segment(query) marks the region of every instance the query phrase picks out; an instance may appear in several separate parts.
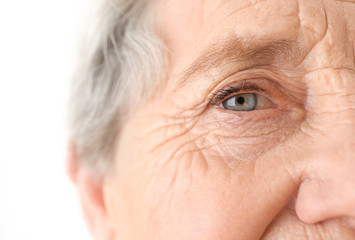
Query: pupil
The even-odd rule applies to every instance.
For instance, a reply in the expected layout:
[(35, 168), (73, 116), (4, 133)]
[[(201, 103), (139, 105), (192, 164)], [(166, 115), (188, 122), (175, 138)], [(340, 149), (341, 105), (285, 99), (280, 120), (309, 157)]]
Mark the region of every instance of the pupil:
[(244, 97), (238, 97), (237, 99), (237, 103), (241, 105), (245, 103), (245, 101)]

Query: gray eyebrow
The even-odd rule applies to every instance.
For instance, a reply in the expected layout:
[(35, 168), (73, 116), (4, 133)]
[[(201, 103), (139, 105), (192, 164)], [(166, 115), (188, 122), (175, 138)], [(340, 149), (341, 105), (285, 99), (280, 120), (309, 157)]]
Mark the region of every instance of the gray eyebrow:
[(203, 52), (183, 73), (182, 80), (189, 79), (193, 76), (201, 74), (213, 69), (220, 67), (226, 63), (251, 62), (258, 64), (270, 64), (276, 57), (281, 55), (291, 57), (294, 55), (295, 50), (298, 46), (297, 42), (292, 39), (263, 39), (239, 38), (233, 37), (235, 38), (229, 38), (222, 41), (218, 41), (208, 46)]

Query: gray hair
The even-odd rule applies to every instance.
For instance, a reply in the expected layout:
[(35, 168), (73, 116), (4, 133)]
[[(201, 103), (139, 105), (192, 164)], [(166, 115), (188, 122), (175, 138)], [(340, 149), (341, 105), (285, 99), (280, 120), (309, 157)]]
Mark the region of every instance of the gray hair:
[(74, 76), (69, 105), (69, 126), (70, 136), (81, 164), (87, 165), (102, 173), (107, 171), (112, 163), (112, 157), (113, 147), (123, 122), (129, 112), (137, 103), (151, 94), (159, 78), (163, 76), (165, 59), (164, 46), (155, 33), (153, 12), (151, 5), (144, 0), (94, 0), (89, 17), (89, 21), (82, 40), (79, 55), (79, 61)]

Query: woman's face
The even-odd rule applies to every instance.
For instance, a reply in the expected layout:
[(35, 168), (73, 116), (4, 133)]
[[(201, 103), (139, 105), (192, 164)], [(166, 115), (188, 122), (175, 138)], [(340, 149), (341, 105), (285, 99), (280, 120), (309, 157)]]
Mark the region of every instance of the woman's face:
[(105, 179), (105, 199), (116, 237), (120, 239), (227, 239), (355, 239), (355, 166), (355, 0), (318, 0), (210, 0), (198, 1), (181, 0), (177, 1), (160, 1), (157, 5), (159, 34), (169, 49), (169, 63), (166, 79), (158, 87), (152, 98), (141, 102), (124, 126), (116, 146), (114, 173)]

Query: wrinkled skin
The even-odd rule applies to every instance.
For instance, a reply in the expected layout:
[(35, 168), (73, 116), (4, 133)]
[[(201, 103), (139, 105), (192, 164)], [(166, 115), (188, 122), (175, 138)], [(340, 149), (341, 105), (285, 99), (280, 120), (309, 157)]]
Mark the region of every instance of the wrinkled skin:
[[(124, 125), (115, 148), (115, 171), (104, 180), (104, 196), (114, 239), (216, 239), (231, 240), (252, 239), (355, 239), (355, 1), (317, 0), (180, 0), (176, 1), (161, 1), (156, 3), (159, 33), (169, 49), (168, 75), (151, 99), (140, 104)], [(246, 91), (263, 95), (272, 103), (272, 107), (242, 112), (225, 109), (219, 104), (211, 104), (214, 94), (229, 85), (235, 85), (250, 81), (269, 92)], [(212, 49), (219, 49), (224, 39), (240, 39), (241, 49), (253, 48), (256, 42), (262, 42), (266, 45), (273, 42), (288, 42), (279, 48), (272, 48), (271, 53), (258, 59), (251, 53), (246, 61), (234, 61), (227, 59), (219, 64), (207, 63), (196, 69), (192, 67), (202, 53)]]

